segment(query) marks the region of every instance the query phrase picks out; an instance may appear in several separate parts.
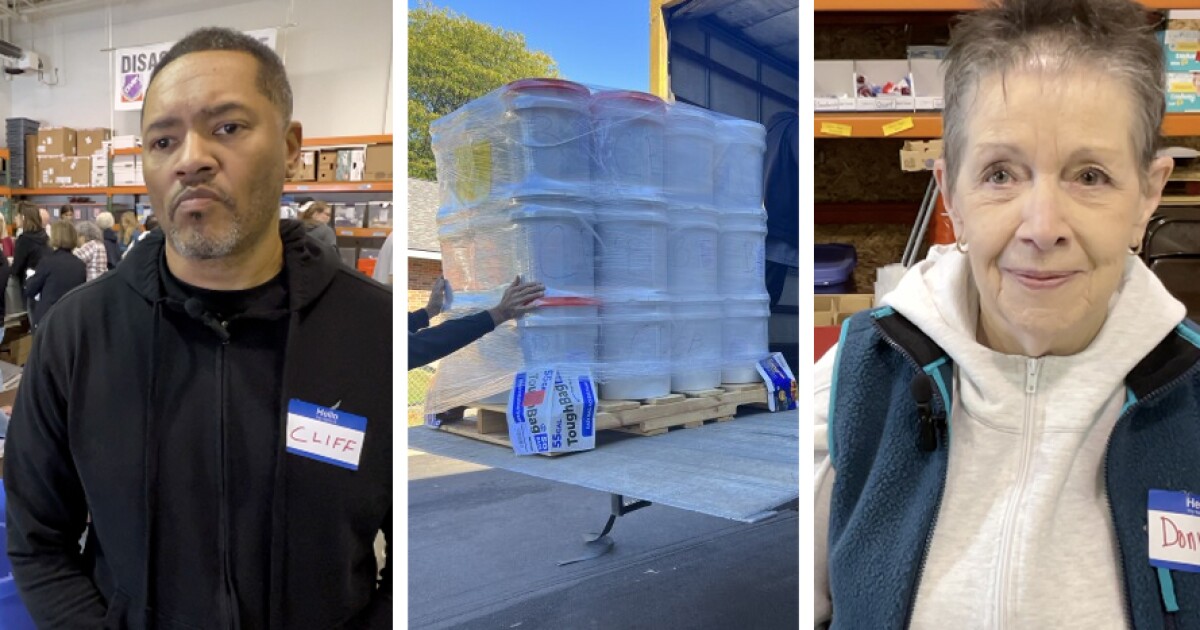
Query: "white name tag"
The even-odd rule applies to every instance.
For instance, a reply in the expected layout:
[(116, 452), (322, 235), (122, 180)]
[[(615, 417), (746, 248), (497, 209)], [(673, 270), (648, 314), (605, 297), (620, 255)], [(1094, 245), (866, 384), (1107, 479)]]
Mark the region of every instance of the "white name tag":
[(1149, 557), (1152, 566), (1188, 572), (1200, 572), (1200, 497), (1186, 492), (1153, 490), (1149, 492), (1148, 513)]
[(344, 411), (326, 408), (292, 398), (289, 402), (286, 442), (286, 452), (352, 470), (357, 470), (362, 450), (367, 419)]

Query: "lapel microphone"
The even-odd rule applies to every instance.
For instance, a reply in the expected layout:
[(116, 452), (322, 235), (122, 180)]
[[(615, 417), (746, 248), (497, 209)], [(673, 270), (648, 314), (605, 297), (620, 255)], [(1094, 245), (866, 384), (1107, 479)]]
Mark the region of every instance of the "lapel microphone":
[(213, 331), (220, 339), (222, 343), (228, 343), (230, 339), (230, 335), (227, 329), (210, 313), (205, 308), (202, 302), (198, 298), (192, 297), (184, 301), (184, 308), (187, 314), (192, 318), (200, 322)]

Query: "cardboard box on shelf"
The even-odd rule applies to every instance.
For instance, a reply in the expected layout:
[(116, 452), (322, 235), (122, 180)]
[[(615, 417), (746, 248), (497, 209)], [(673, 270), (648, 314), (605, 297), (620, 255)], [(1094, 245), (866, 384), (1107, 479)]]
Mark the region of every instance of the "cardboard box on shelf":
[(83, 129), (77, 130), (77, 136), (76, 153), (80, 156), (90, 156), (96, 153), (104, 150), (104, 142), (110, 139), (111, 135), (111, 130), (104, 128), (95, 128), (91, 129)]
[(336, 164), (338, 160), (339, 151), (336, 149), (323, 149), (319, 151), (318, 164)]
[(289, 179), (289, 181), (306, 182), (311, 182), (316, 181), (316, 165), (316, 151), (309, 150), (307, 151), (302, 151), (298, 167)]
[(13, 349), (13, 359), (9, 361), (19, 366), (25, 366), (31, 352), (33, 339), (31, 334), (27, 334), (14, 341), (12, 345)]
[(14, 406), (19, 386), (6, 390), (0, 391), (0, 407), (7, 406)]
[(93, 187), (106, 187), (109, 185), (107, 172), (97, 172), (93, 170), (91, 174), (91, 180), (90, 185)]
[(124, 149), (135, 148), (141, 146), (141, 137), (134, 135), (123, 135), (119, 136), (113, 136), (111, 139), (111, 149)]
[(942, 140), (932, 140), (930, 141), (905, 141), (900, 153), (901, 163), (901, 170), (908, 172), (933, 170), (934, 161), (942, 155)]
[(364, 178), (366, 149), (353, 149), (349, 151), (350, 159), (349, 181), (362, 181)]
[(63, 171), (65, 159), (60, 156), (39, 156), (37, 159), (37, 167), (36, 171), (37, 175), (35, 188), (47, 188), (59, 186), (58, 179)]
[(379, 144), (366, 147), (365, 167), (363, 179), (367, 181), (389, 181), (393, 179), (393, 144)]
[(111, 158), (111, 167), (114, 172), (121, 171), (133, 171), (140, 167), (140, 160), (138, 155), (118, 155)]
[(857, 312), (869, 309), (873, 307), (874, 296), (869, 294), (825, 294), (821, 295), (814, 295), (814, 326), (840, 326), (844, 321)]
[(144, 180), (140, 157), (136, 155), (118, 155), (111, 158), (112, 186), (139, 186), (144, 184)]
[(321, 182), (331, 182), (336, 181), (336, 174), (337, 166), (336, 162), (330, 163), (322, 161), (317, 166), (317, 176), (316, 181)]
[(85, 187), (91, 185), (91, 161), (90, 157), (82, 157), (79, 156), (63, 158), (63, 170), (59, 180), (63, 186), (78, 186)]
[(335, 175), (336, 181), (350, 181), (351, 171), (352, 154), (351, 150), (339, 150), (336, 164)]
[(58, 127), (56, 128), (43, 128), (38, 130), (37, 137), (37, 155), (52, 156), (76, 156), (77, 135), (75, 130), (67, 127)]

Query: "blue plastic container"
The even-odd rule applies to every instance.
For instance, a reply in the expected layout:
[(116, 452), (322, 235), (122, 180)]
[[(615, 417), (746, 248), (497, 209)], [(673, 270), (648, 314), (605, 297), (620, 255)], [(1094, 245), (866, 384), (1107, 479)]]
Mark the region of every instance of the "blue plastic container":
[(814, 289), (816, 293), (849, 293), (851, 288), (854, 269), (857, 264), (857, 255), (854, 247), (847, 244), (820, 244), (815, 246), (814, 255)]
[(11, 571), (11, 565), (7, 555), (6, 546), (5, 507), (6, 503), (2, 480), (0, 480), (0, 629), (7, 630), (38, 630), (26, 610), (19, 596)]

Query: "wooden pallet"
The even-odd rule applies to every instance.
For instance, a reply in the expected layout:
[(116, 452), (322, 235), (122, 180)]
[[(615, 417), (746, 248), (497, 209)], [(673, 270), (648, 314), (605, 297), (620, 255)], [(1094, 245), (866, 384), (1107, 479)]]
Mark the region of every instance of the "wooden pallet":
[[(596, 431), (611, 430), (646, 436), (658, 435), (675, 428), (697, 428), (707, 423), (734, 420), (739, 406), (748, 405), (766, 408), (766, 390), (764, 384), (727, 384), (715, 389), (680, 392), (657, 398), (638, 401), (628, 400), (598, 400), (595, 422)], [(473, 418), (468, 414), (460, 421), (442, 423), (442, 430), (482, 441), (512, 447), (508, 437), (506, 405), (479, 404), (467, 406), (476, 411)]]

